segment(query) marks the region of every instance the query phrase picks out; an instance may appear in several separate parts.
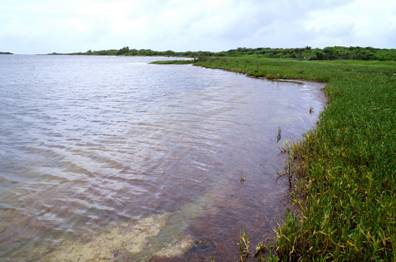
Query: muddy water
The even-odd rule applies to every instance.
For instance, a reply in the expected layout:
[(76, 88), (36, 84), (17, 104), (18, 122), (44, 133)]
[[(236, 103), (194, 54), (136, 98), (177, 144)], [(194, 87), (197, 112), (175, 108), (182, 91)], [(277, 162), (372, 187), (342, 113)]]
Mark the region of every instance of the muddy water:
[[(125, 57), (12, 56), (0, 57), (0, 257), (6, 261), (88, 261), (114, 260), (118, 261), (179, 260), (201, 261), (212, 257), (226, 261), (235, 260), (238, 253), (237, 241), (241, 229), (245, 228), (252, 238), (252, 243), (273, 237), (273, 228), (281, 221), (287, 202), (287, 181), (277, 178), (277, 172), (283, 169), (283, 157), (279, 149), (283, 143), (301, 138), (306, 131), (313, 127), (323, 106), (323, 98), (318, 84), (308, 83), (303, 84), (268, 81), (250, 78), (239, 74), (184, 65), (152, 66), (148, 62), (159, 58)], [(276, 142), (278, 126), (282, 131), (281, 141)]]

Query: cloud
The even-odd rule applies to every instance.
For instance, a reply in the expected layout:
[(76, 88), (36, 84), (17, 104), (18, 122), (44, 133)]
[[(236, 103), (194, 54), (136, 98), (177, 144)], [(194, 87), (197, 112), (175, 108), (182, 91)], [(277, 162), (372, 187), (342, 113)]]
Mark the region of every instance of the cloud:
[(396, 1), (392, 0), (382, 0), (378, 1), (364, 0), (355, 0), (344, 5), (331, 7), (332, 8), (311, 12), (309, 17), (304, 23), (305, 29), (318, 36), (313, 40), (313, 44), (322, 46), (334, 44), (345, 45), (378, 46), (383, 47), (396, 47), (396, 43), (394, 40), (394, 33), (396, 29)]
[(21, 0), (17, 1), (3, 0), (0, 6), (0, 50), (8, 50), (20, 53), (44, 53), (53, 51), (66, 52), (93, 49), (119, 48), (127, 45), (134, 48), (148, 48), (160, 50), (223, 50), (241, 46), (254, 47), (262, 46), (281, 47), (344, 45), (370, 45), (382, 47), (394, 47), (394, 34), (396, 26), (396, 2), (392, 0), (371, 1), (367, 0), (327, 0), (323, 1), (305, 0), (194, 0), (84, 0), (55, 1), (45, 0)]

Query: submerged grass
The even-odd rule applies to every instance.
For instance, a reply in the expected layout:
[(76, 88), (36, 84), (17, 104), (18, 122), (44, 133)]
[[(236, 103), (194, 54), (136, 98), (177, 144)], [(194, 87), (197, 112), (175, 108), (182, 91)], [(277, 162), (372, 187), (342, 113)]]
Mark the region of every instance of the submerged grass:
[(377, 260), (396, 261), (395, 247), (396, 243), (396, 62), (362, 61), (302, 61), (283, 59), (272, 59), (255, 56), (231, 57), (201, 58), (194, 64), (210, 68), (216, 68), (243, 73), (256, 77), (266, 77), (272, 79), (300, 79), (327, 82), (325, 90), (329, 103), (321, 115), (316, 129), (306, 134), (304, 140), (292, 147), (293, 166), (292, 170), (297, 183), (293, 188), (294, 201), (300, 212), (288, 214), (283, 225), (277, 229), (277, 239), (276, 254), (282, 261), (311, 260)]

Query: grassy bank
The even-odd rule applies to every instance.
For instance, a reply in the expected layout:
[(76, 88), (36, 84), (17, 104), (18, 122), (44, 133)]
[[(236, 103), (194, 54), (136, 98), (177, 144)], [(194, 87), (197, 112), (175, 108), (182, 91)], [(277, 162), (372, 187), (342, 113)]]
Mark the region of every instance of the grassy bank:
[(196, 61), (191, 59), (192, 60), (166, 60), (154, 61), (150, 63), (152, 64), (192, 64)]
[(293, 147), (294, 173), (298, 182), (294, 192), (300, 197), (293, 198), (300, 209), (299, 215), (289, 214), (284, 224), (278, 229), (277, 254), (282, 260), (295, 259), (363, 260), (380, 259), (395, 260), (396, 228), (396, 110), (396, 62), (332, 61), (305, 61), (270, 59), (253, 56), (200, 59), (196, 65), (212, 68), (219, 68), (258, 77), (303, 79), (328, 82), (325, 91), (329, 100), (327, 108), (321, 115), (317, 128), (305, 136), (304, 141)]
[(295, 205), (299, 207), (299, 214), (289, 214), (284, 223), (278, 230), (278, 235), (276, 251), (281, 260), (374, 260), (395, 261), (396, 229), (396, 62), (360, 61), (303, 61), (279, 59), (271, 59), (254, 56), (241, 56), (239, 57), (223, 57), (200, 59), (195, 65), (244, 73), (256, 77), (301, 79), (327, 82), (325, 92), (329, 99), (328, 106), (322, 114), (316, 129), (306, 135), (303, 141), (292, 148), (294, 173), (297, 183), (293, 191)]

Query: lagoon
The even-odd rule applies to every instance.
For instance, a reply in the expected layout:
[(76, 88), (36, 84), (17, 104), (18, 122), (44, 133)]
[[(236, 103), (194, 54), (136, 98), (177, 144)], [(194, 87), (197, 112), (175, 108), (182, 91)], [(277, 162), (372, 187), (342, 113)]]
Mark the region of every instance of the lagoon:
[[(278, 173), (283, 171), (285, 158), (280, 149), (285, 142), (301, 139), (304, 133), (313, 128), (324, 105), (321, 84), (281, 82), (250, 78), (240, 74), (186, 65), (152, 65), (150, 61), (166, 59), (159, 57), (53, 56), (0, 56), (0, 257), (11, 260), (59, 260), (117, 259), (130, 258), (137, 261), (156, 260), (198, 260), (212, 256), (234, 261), (238, 255), (237, 241), (242, 228), (250, 234), (252, 243), (274, 238), (273, 229), (281, 222), (288, 204), (288, 179), (278, 177)], [(277, 142), (278, 127), (282, 130), (281, 140)]]

